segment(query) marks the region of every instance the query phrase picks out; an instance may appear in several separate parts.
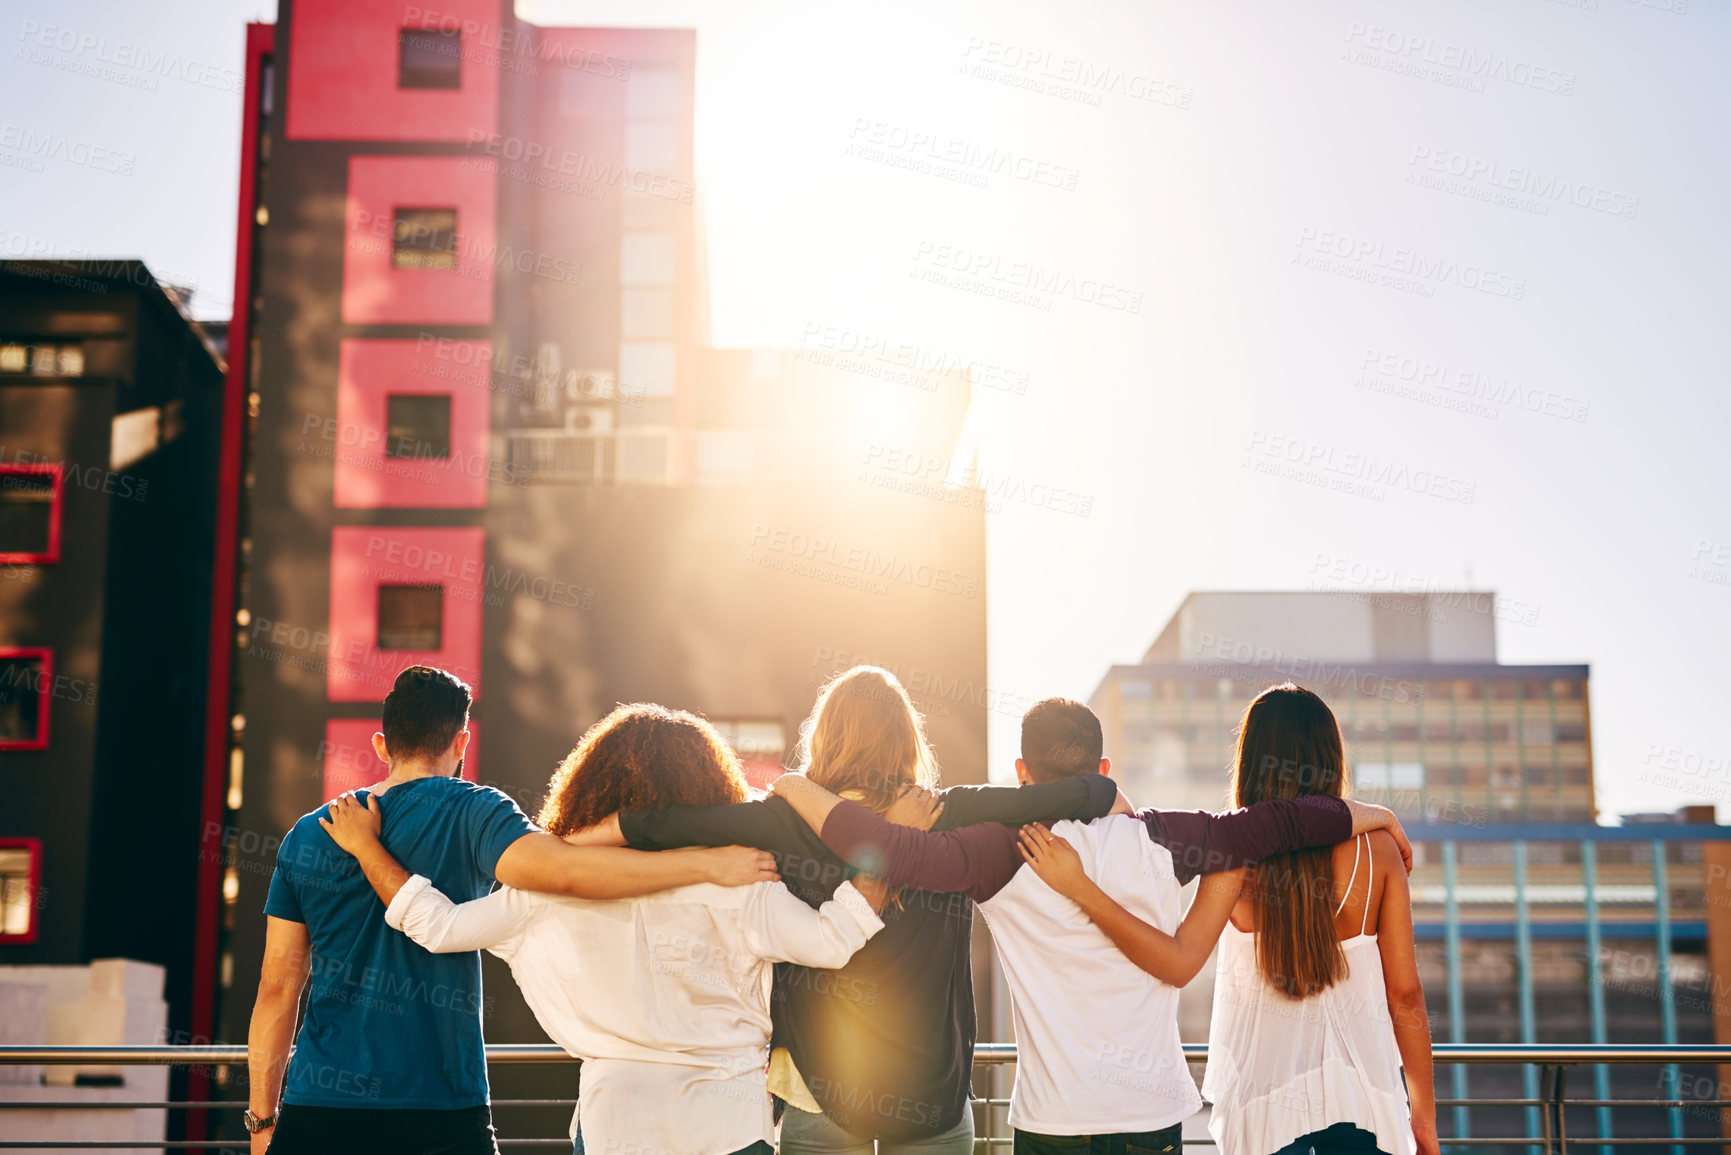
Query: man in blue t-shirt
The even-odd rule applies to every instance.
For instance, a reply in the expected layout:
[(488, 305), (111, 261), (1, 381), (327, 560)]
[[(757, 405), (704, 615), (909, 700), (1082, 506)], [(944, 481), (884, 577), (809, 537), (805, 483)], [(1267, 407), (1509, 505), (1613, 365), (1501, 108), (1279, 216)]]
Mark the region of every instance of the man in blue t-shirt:
[[(295, 1153), (496, 1153), (482, 1038), (481, 968), (478, 952), (433, 955), (385, 925), (384, 909), (353, 857), (340, 850), (323, 827), (324, 807), (300, 818), (283, 840), (266, 902), (267, 939), (248, 1040), (250, 1104), (244, 1117), (254, 1152)], [(372, 741), (390, 774), (364, 792), (382, 812), (382, 842), (407, 872), (424, 875), (456, 902), (483, 897), (497, 881), (511, 886), (596, 899), (623, 898), (705, 881), (737, 885), (776, 877), (771, 855), (738, 847), (679, 855), (572, 846), (536, 828), (507, 795), (459, 778), (468, 739), (469, 687), (448, 672), (418, 665), (401, 673), (383, 704), (382, 731)], [(305, 1017), (296, 1036), (295, 1018), (303, 988), (308, 991)]]

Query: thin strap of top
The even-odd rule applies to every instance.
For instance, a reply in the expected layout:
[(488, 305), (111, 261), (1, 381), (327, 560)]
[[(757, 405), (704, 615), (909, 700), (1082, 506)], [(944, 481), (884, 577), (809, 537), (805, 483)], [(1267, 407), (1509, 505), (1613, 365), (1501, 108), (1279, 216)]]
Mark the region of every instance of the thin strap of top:
[(1364, 902), (1360, 933), (1361, 937), (1366, 933), (1370, 904), (1370, 900), (1374, 886), (1374, 861), (1369, 851), (1368, 832), (1364, 835), (1367, 861), (1367, 887)]
[(1347, 889), (1344, 893), (1337, 907), (1334, 917), (1338, 917), (1343, 910), (1356, 878), (1360, 852), (1359, 838), (1355, 838), (1354, 842), (1355, 850), (1354, 864), (1350, 875)]

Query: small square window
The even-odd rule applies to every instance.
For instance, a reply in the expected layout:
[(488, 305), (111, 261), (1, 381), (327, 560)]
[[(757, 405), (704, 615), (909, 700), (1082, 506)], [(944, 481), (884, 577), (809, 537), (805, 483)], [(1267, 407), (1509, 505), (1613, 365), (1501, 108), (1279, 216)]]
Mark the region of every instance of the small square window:
[(0, 943), (30, 943), (36, 941), (38, 896), (40, 892), (40, 843), (38, 839), (0, 839)]
[(439, 585), (380, 585), (378, 589), (377, 620), (377, 649), (384, 650), (439, 651), (442, 647), (443, 588)]
[(30, 374), (35, 376), (74, 377), (82, 376), (84, 372), (84, 350), (82, 341), (0, 341), (0, 373)]
[(52, 677), (51, 653), (44, 649), (0, 649), (0, 750), (46, 749), (48, 738), (48, 710)]
[(399, 208), (394, 209), (392, 263), (397, 269), (453, 270), (456, 266), (456, 210), (451, 208)]
[(678, 167), (677, 133), (674, 125), (656, 122), (628, 121), (625, 130), (625, 167), (632, 172), (645, 172), (665, 174), (676, 172)]
[(621, 283), (625, 285), (672, 285), (675, 281), (675, 238), (673, 234), (662, 232), (626, 232), (622, 234), (621, 255)]
[(387, 398), (387, 439), (385, 454), (389, 458), (432, 459), (449, 459), (450, 453), (452, 400), (450, 395), (432, 394), (389, 394)]
[(0, 562), (33, 564), (59, 561), (59, 530), (63, 484), (62, 473), (57, 465), (0, 465)]
[(461, 87), (462, 44), (460, 31), (423, 30), (405, 28), (400, 31), (398, 88), (403, 89), (436, 89), (455, 90)]

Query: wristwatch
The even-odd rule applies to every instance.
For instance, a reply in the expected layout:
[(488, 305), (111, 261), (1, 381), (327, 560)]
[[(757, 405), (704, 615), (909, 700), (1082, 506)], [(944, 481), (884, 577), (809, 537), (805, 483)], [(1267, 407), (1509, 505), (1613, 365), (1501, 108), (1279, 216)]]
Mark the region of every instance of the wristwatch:
[(257, 1116), (249, 1107), (243, 1111), (242, 1122), (248, 1133), (253, 1134), (266, 1130), (275, 1126), (278, 1118), (275, 1113), (262, 1118)]

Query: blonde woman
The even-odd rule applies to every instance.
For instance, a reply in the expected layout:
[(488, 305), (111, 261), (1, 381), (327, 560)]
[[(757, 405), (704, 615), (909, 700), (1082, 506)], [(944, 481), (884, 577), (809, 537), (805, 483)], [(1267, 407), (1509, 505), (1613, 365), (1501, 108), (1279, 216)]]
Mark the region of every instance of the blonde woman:
[[(786, 963), (775, 968), (769, 1088), (786, 1106), (781, 1129), (782, 1155), (869, 1155), (875, 1143), (884, 1154), (969, 1155), (974, 1141), (969, 1089), (976, 1032), (971, 967), (972, 904), (968, 869), (935, 860), (928, 868), (905, 868), (881, 913), (885, 928), (840, 969), (828, 972)], [(1116, 788), (1101, 775), (1024, 787), (958, 787), (933, 795), (939, 771), (916, 709), (894, 674), (876, 667), (854, 667), (825, 685), (803, 727), (797, 768), (812, 781), (900, 825), (947, 828), (982, 822), (1020, 823), (1103, 817), (1116, 802)], [(639, 849), (738, 844), (772, 851), (786, 885), (810, 905), (820, 904), (855, 873), (783, 797), (731, 806), (626, 811), (578, 837), (584, 841), (620, 841)]]

